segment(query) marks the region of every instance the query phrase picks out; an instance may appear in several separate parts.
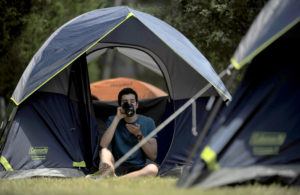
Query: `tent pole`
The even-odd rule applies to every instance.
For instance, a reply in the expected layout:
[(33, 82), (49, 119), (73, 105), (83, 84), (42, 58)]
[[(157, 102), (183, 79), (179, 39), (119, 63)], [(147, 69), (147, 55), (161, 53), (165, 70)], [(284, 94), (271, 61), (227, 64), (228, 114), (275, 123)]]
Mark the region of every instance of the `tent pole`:
[[(192, 164), (192, 160), (202, 143), (207, 133), (215, 119), (215, 118), (221, 107), (223, 101), (221, 96), (220, 98), (219, 96), (218, 100), (215, 105), (206, 122), (204, 127), (193, 148), (186, 161), (183, 169), (182, 178), (185, 178), (188, 173), (189, 170), (188, 165)], [(227, 75), (231, 75), (230, 74), (232, 75), (230, 77), (225, 86), (227, 88), (231, 86), (235, 77), (237, 73), (237, 70), (233, 68), (232, 64), (230, 64), (226, 70), (225, 70)], [(192, 178), (193, 172), (189, 178), (191, 179), (186, 179), (185, 181), (179, 180), (178, 185), (183, 187), (188, 186), (194, 181), (193, 176)], [(231, 69), (233, 69), (233, 72), (232, 74), (231, 73)]]

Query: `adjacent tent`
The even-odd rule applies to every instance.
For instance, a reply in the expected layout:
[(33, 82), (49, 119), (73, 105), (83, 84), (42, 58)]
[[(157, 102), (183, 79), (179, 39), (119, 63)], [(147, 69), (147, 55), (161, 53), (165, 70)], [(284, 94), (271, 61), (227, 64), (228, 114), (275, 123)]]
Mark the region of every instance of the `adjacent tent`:
[[(200, 108), (205, 111), (198, 116), (205, 117), (208, 112), (203, 108), (204, 102), (207, 102), (210, 96), (221, 96), (225, 99), (231, 98), (223, 83), (203, 55), (178, 31), (164, 22), (148, 14), (133, 10), (127, 7), (113, 7), (104, 9), (95, 10), (79, 16), (68, 22), (53, 33), (33, 57), (23, 74), (11, 98), (14, 107), (0, 139), (4, 141), (1, 145), (0, 173), (2, 177), (26, 177), (42, 175), (68, 177), (77, 176), (96, 171), (98, 164), (98, 145), (100, 137), (98, 130), (99, 125), (95, 122), (93, 114), (95, 109), (95, 115), (98, 121), (106, 118), (110, 113), (110, 109), (117, 105), (113, 102), (91, 101), (87, 64), (94, 58), (104, 53), (107, 49), (115, 48), (123, 54), (163, 76), (168, 90), (168, 96), (150, 101), (141, 102), (139, 112), (148, 113), (158, 123), (166, 118), (177, 110), (181, 104), (189, 99), (205, 85), (210, 82), (213, 86), (198, 100)], [(168, 154), (169, 162), (175, 159), (168, 169), (183, 162), (189, 146), (193, 143), (188, 138), (193, 136), (188, 128), (191, 122), (190, 111), (187, 110), (182, 119), (175, 120), (158, 137), (159, 151), (158, 162), (162, 164), (167, 152), (175, 145), (177, 149)], [(185, 132), (184, 142), (189, 145), (176, 146), (181, 140), (176, 136), (176, 132)], [(177, 157), (180, 152), (180, 158)]]
[(283, 184), (300, 185), (300, 100), (300, 66), (297, 47), (300, 43), (300, 2), (296, 0), (272, 0), (264, 7), (239, 45), (231, 61), (237, 69), (249, 63), (243, 79), (228, 107), (223, 109), (220, 116), (211, 129), (209, 136), (199, 149), (195, 162), (187, 175), (181, 177), (178, 186), (195, 186), (205, 188), (233, 184), (239, 184), (253, 181), (266, 183), (279, 182)]
[(168, 94), (162, 90), (148, 83), (138, 80), (129, 78), (119, 77), (120, 78), (109, 79), (95, 82), (90, 84), (92, 98), (93, 97), (102, 101), (117, 101), (118, 97), (117, 97), (119, 92), (124, 88), (128, 88), (128, 87), (133, 89), (137, 92), (139, 99), (140, 100), (144, 99), (148, 99), (165, 96), (168, 96)]

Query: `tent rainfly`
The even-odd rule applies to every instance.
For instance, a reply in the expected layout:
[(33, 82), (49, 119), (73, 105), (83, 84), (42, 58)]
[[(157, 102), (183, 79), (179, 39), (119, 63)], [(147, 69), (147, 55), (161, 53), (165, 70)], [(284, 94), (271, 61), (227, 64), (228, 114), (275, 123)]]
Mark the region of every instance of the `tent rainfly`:
[(300, 155), (299, 151), (300, 145), (300, 85), (300, 68), (297, 47), (300, 43), (300, 0), (271, 0), (261, 11), (240, 43), (231, 60), (237, 70), (248, 64), (246, 72), (243, 79), (235, 93), (229, 105), (221, 111), (220, 116), (211, 127), (210, 134), (206, 141), (199, 148), (194, 163), (188, 173), (179, 179), (178, 186), (192, 186), (206, 188), (228, 185), (239, 184), (252, 181), (265, 183), (280, 182), (289, 185), (300, 185)]

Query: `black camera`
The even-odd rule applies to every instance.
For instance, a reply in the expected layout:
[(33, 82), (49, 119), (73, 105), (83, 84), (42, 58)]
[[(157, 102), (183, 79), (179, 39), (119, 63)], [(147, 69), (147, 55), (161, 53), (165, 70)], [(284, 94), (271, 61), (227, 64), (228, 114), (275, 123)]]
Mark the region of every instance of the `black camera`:
[(133, 105), (128, 103), (129, 102), (125, 102), (122, 106), (123, 110), (124, 108), (125, 113), (128, 117), (132, 117), (135, 113), (134, 106)]

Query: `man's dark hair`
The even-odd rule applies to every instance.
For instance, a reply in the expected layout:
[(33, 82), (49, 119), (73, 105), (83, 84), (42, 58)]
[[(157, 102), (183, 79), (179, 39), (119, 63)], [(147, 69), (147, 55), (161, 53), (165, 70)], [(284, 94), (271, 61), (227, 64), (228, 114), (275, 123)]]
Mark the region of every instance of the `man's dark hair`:
[(118, 104), (121, 105), (121, 99), (123, 95), (132, 94), (134, 94), (136, 102), (138, 102), (138, 96), (136, 92), (131, 88), (125, 88), (121, 90), (118, 95)]

